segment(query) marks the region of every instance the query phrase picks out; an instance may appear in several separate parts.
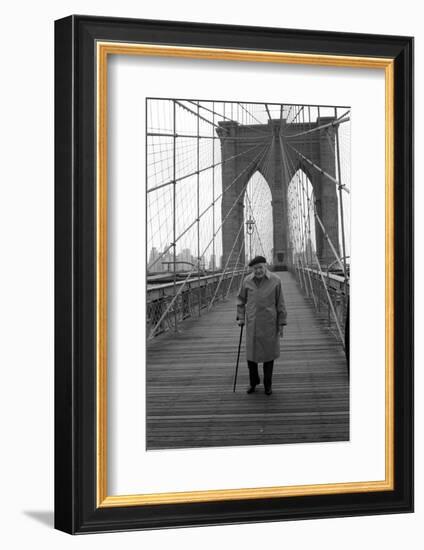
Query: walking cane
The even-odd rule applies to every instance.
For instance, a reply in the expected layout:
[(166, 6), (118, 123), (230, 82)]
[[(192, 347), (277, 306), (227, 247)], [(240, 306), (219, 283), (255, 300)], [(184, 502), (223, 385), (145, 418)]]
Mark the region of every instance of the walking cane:
[(242, 324), (241, 327), (239, 343), (238, 350), (237, 360), (235, 373), (234, 380), (233, 388), (233, 392), (235, 392), (237, 377), (239, 361), (242, 336), (244, 324)]

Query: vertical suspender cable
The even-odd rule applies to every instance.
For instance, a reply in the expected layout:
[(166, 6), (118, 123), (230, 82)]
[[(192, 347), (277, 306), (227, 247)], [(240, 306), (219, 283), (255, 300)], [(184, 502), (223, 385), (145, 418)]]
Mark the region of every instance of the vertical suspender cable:
[[(342, 236), (342, 243), (343, 259), (345, 279), (345, 294), (346, 292), (347, 277), (346, 260), (346, 246), (345, 242), (344, 219), (343, 199), (342, 192), (342, 183), (341, 172), (340, 157), (339, 134), (339, 125), (336, 125), (335, 130), (336, 151), (336, 155), (338, 172), (338, 186), (340, 209), (341, 230)], [(335, 116), (337, 119), (337, 109), (335, 106)]]
[[(173, 101), (173, 282), (174, 300), (177, 292), (176, 285), (176, 104), (174, 99)], [(174, 310), (174, 331), (178, 331), (178, 319), (177, 308), (175, 305)]]
[[(339, 133), (339, 125), (336, 125), (335, 130), (336, 154), (337, 168), (338, 172), (337, 173), (339, 182), (338, 186), (340, 209), (341, 232), (342, 236), (342, 249), (344, 272), (344, 316), (347, 310), (348, 286), (348, 277), (346, 259), (347, 261), (346, 252), (344, 220), (343, 196), (342, 191), (342, 184), (341, 171), (340, 156)], [(335, 107), (335, 117), (337, 120), (337, 107)]]
[[(215, 236), (215, 167), (212, 170), (212, 200), (213, 204), (212, 219), (213, 241), (212, 260), (212, 267), (213, 273), (215, 273), (216, 265), (216, 259)], [(214, 135), (215, 127), (215, 102), (212, 103), (213, 116), (212, 135)], [(212, 143), (212, 164), (215, 165), (215, 141), (213, 138)]]
[(202, 297), (201, 297), (200, 274), (200, 213), (200, 163), (199, 148), (200, 140), (199, 136), (200, 134), (199, 101), (197, 101), (197, 148), (196, 152), (197, 158), (197, 254), (198, 276), (198, 315), (201, 316), (201, 303)]

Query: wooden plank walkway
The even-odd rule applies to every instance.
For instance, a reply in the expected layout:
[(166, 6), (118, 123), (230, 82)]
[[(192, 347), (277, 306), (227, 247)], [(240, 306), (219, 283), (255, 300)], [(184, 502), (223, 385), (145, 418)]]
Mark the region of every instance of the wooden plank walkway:
[[(274, 362), (273, 395), (265, 396), (262, 384), (256, 388), (256, 393), (247, 395), (248, 371), (244, 352), (245, 342), (244, 333), (236, 394), (232, 389), (240, 330), (236, 322), (235, 296), (219, 304), (199, 318), (185, 321), (179, 333), (167, 333), (149, 342), (147, 356), (147, 449), (156, 449), (335, 441), (349, 440), (349, 389), (346, 362), (343, 349), (316, 314), (313, 308), (303, 296), (293, 276), (287, 272), (276, 272), (282, 279), (288, 314), (288, 322), (281, 344), (281, 356)], [(262, 364), (259, 368), (262, 382)]]

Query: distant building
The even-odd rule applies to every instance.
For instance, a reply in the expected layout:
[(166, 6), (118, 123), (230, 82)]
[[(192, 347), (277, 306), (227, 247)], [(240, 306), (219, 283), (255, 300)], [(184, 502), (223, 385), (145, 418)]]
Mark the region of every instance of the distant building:
[(157, 248), (156, 247), (152, 247), (150, 251), (148, 262), (148, 271), (153, 272), (158, 272), (162, 271), (162, 266), (160, 262), (161, 261), (155, 261), (159, 258), (160, 254)]
[(160, 271), (165, 272), (169, 271), (173, 271), (173, 265), (168, 262), (173, 262), (173, 255), (172, 246), (168, 251), (164, 253), (160, 261), (158, 262), (162, 265)]
[(197, 267), (199, 264), (199, 258), (196, 256), (191, 256), (191, 263)]
[(213, 271), (215, 271), (217, 269), (216, 262), (216, 256), (215, 254), (211, 254), (209, 262), (209, 269)]
[(177, 271), (190, 271), (192, 268), (191, 263), (192, 261), (191, 256), (191, 252), (189, 248), (184, 248), (186, 249), (182, 249), (177, 255), (176, 258), (177, 262), (182, 262), (177, 264)]
[(180, 253), (177, 256), (178, 260), (181, 261), (191, 262), (191, 250), (188, 248), (184, 248), (186, 249), (182, 249)]

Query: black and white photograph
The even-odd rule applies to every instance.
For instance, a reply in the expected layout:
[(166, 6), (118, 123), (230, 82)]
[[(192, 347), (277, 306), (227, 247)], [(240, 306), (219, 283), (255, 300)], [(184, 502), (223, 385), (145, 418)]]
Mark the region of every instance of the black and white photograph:
[(349, 304), (351, 261), (350, 216), (351, 174), (350, 126), (352, 114), (350, 106), (255, 102), (216, 99), (152, 98), (146, 98), (146, 417), (146, 450), (349, 441)]

